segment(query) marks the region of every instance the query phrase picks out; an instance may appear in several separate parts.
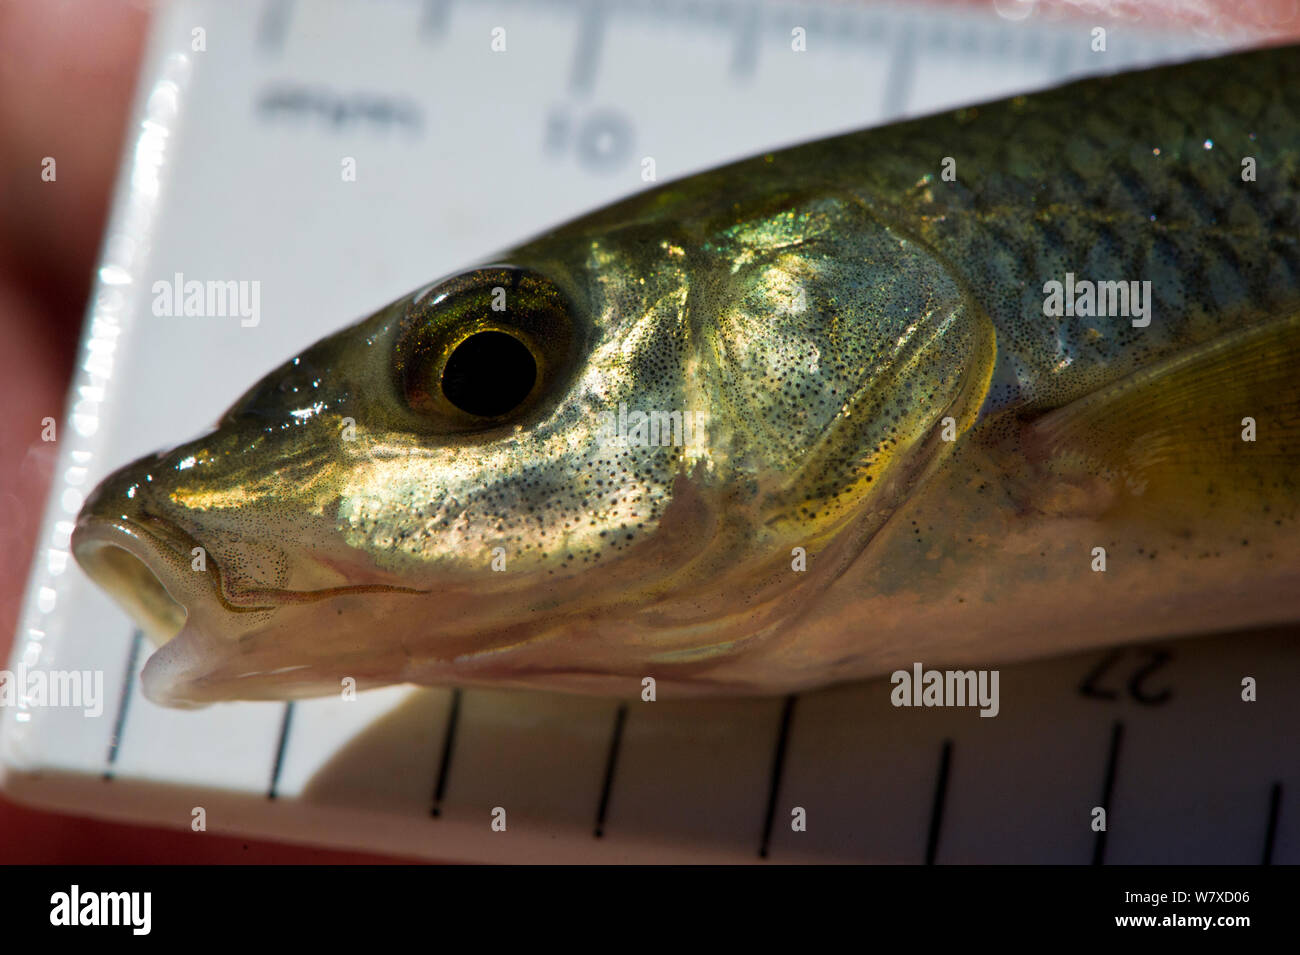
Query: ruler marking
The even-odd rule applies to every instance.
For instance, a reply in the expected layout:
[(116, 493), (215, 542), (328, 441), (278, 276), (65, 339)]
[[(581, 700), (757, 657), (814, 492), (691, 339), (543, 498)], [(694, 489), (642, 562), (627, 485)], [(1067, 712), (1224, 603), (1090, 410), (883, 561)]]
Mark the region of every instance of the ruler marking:
[[(819, 7), (810, 7), (806, 9), (786, 9), (781, 12), (789, 18), (788, 25), (792, 30), (794, 26), (803, 26), (806, 33), (806, 39), (811, 40), (816, 35), (818, 39), (826, 35), (825, 26), (825, 12)], [(786, 30), (787, 40), (789, 36), (789, 30)]]
[(1108, 830), (1111, 824), (1111, 802), (1117, 771), (1124, 726), (1122, 721), (1116, 721), (1113, 725), (1101, 800), (1100, 804), (1105, 813), (1105, 828), (1097, 832), (1092, 860), (1092, 865), (1103, 865), (1104, 861)]
[(948, 26), (940, 20), (929, 25), (929, 29), (925, 36), (924, 45), (927, 51), (939, 53), (945, 52), (949, 42)]
[(743, 79), (752, 76), (756, 69), (758, 55), (760, 22), (760, 12), (757, 6), (746, 6), (741, 13), (731, 61), (730, 70), (733, 77)]
[(142, 631), (137, 628), (133, 632), (128, 651), (127, 666), (120, 693), (118, 706), (106, 759), (107, 766), (103, 775), (105, 780), (111, 780), (114, 775), (114, 768), (124, 733), (131, 694), (134, 683), (134, 672), (143, 640)]
[(892, 52), (892, 58), (886, 80), (883, 101), (884, 118), (889, 122), (903, 114), (910, 96), (915, 67), (916, 53), (916, 41), (914, 28), (910, 22), (904, 25), (898, 38), (898, 44)]
[(838, 15), (834, 24), (831, 29), (831, 36), (853, 38), (856, 34), (856, 28), (863, 24), (863, 18), (855, 11), (843, 10), (837, 11)]
[(601, 793), (598, 806), (594, 832), (596, 838), (603, 838), (605, 822), (625, 724), (627, 715), (627, 703), (620, 703), (616, 713), (614, 726), (607, 758)]
[(437, 39), (446, 35), (448, 26), (450, 4), (449, 0), (425, 0), (422, 6), (417, 29), (420, 36), (427, 39)]
[(926, 845), (925, 858), (925, 865), (934, 865), (936, 861), (946, 800), (950, 772), (953, 743), (951, 739), (945, 739), (942, 745)]
[(1004, 29), (992, 31), (988, 54), (993, 60), (1008, 60), (1013, 53), (1013, 39), (1010, 32)]
[(462, 692), (459, 687), (452, 691), (449, 709), (448, 721), (444, 735), (443, 744), (433, 802), (430, 813), (435, 819), (441, 815), (441, 809), (446, 790), (454, 749), (454, 742), (460, 714)]
[(266, 797), (270, 800), (275, 800), (278, 796), (277, 790), (283, 766), (291, 725), (294, 707), (294, 702), (289, 702), (285, 705), (274, 762)]
[(884, 40), (885, 35), (890, 29), (890, 21), (877, 15), (868, 17), (861, 17), (860, 22), (861, 31), (854, 33), (846, 32), (838, 35), (843, 36), (847, 42), (854, 42), (860, 45), (873, 45)]
[(1279, 820), (1282, 789), (1281, 781), (1276, 781), (1271, 788), (1262, 865), (1273, 865), (1273, 854)]
[(784, 763), (793, 711), (797, 695), (791, 694), (786, 697), (784, 701), (773, 761), (762, 836), (758, 853), (760, 858), (768, 858), (771, 836), (774, 824), (776, 806), (783, 773)]
[(571, 93), (581, 94), (590, 92), (594, 86), (596, 73), (599, 65), (599, 55), (604, 39), (605, 16), (603, 7), (593, 3), (586, 3), (579, 8), (580, 23), (569, 86)]
[(1071, 37), (1065, 33), (1058, 41), (1056, 54), (1053, 58), (1053, 64), (1051, 73), (1053, 80), (1062, 80), (1070, 75), (1073, 69), (1076, 50), (1076, 46)]
[(266, 0), (257, 25), (257, 44), (264, 52), (279, 53), (283, 49), (287, 34), (294, 0)]
[(960, 44), (960, 52), (965, 55), (970, 56), (979, 56), (982, 39), (981, 32), (973, 27), (964, 31), (961, 37)]

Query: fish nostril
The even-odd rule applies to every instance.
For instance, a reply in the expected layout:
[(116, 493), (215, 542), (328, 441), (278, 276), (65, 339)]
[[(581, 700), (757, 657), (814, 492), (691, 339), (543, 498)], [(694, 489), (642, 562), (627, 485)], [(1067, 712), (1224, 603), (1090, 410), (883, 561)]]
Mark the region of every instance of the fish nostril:
[(305, 401), (319, 394), (319, 385), (330, 366), (318, 353), (319, 345), (286, 362), (266, 375), (236, 399), (219, 418), (218, 427), (234, 426), (244, 419), (282, 420)]
[(137, 621), (148, 636), (160, 646), (179, 634), (187, 619), (186, 608), (174, 599), (148, 564), (121, 546), (107, 542), (89, 541), (76, 548), (77, 560), (95, 582), (108, 593)]

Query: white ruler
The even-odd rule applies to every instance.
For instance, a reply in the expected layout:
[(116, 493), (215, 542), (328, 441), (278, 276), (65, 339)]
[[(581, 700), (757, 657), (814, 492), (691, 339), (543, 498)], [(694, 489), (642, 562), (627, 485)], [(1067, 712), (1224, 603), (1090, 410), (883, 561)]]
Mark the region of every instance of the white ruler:
[[(887, 682), (849, 686), (782, 701), (627, 704), (552, 695), (388, 689), (346, 701), (223, 705), (192, 713), (160, 709), (139, 696), (137, 675), (146, 654), (129, 623), (68, 558), (68, 533), (84, 492), (114, 467), (203, 430), (252, 381), (312, 341), (418, 286), (580, 212), (641, 188), (641, 158), (654, 157), (660, 182), (764, 149), (940, 108), (1048, 86), (1074, 73), (1115, 70), (1206, 49), (1204, 41), (1110, 25), (1106, 54), (1090, 51), (1092, 23), (1015, 22), (959, 10), (705, 2), (213, 2), (173, 3), (154, 26), (49, 506), (10, 668), (101, 670), (109, 699), (98, 719), (71, 708), (21, 706), (2, 709), (4, 788), (18, 799), (76, 812), (187, 828), (201, 806), (210, 830), (447, 859), (522, 861), (864, 860), (919, 861), (1300, 861), (1300, 661), (1294, 633), (1202, 639), (1003, 669), (1000, 716), (983, 720), (971, 709), (893, 709)], [(179, 273), (202, 279), (260, 280), (262, 320), (157, 318), (150, 311), (152, 281)], [(1240, 702), (1241, 677), (1259, 680), (1259, 702)], [(1091, 831), (1091, 808), (1109, 807), (1109, 831)], [(506, 810), (506, 832), (491, 829), (495, 808)], [(791, 50), (795, 27), (805, 32), (806, 53)], [(505, 52), (492, 52), (493, 29), (504, 29)], [(796, 808), (806, 811), (806, 832), (791, 828)], [(356, 182), (340, 176), (345, 159), (355, 160)]]

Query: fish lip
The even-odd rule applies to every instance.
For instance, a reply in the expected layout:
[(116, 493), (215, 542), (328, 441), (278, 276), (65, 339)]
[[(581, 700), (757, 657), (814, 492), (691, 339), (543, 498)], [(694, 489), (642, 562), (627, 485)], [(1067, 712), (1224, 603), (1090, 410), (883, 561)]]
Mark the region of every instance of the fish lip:
[(229, 605), (223, 595), (223, 581), (218, 565), (205, 550), (204, 571), (193, 570), (193, 548), (200, 546), (192, 535), (168, 520), (148, 514), (105, 517), (83, 513), (73, 531), (71, 545), (73, 555), (92, 580), (119, 604), (156, 646), (139, 676), (145, 697), (160, 705), (194, 709), (223, 698), (196, 690), (214, 660), (224, 659), (234, 642), (221, 634), (223, 611), (247, 609)]
[[(108, 517), (81, 515), (70, 538), (73, 555), (86, 573), (150, 632), (167, 633), (160, 643), (176, 635), (185, 619), (176, 615), (177, 609), (188, 615), (197, 610), (214, 614), (220, 611), (237, 614), (252, 613), (355, 594), (375, 593), (426, 594), (426, 589), (380, 583), (343, 585), (315, 590), (295, 590), (278, 587), (239, 585), (228, 579), (210, 551), (180, 526), (164, 518), (146, 513)], [(203, 549), (204, 570), (193, 570), (194, 549)], [(159, 590), (180, 607), (167, 608)], [(132, 557), (138, 565), (123, 561), (114, 549)]]
[(195, 611), (208, 611), (221, 605), (220, 570), (205, 550), (205, 572), (192, 570), (192, 549), (200, 546), (193, 537), (169, 521), (148, 515), (140, 519), (121, 515), (113, 518), (81, 517), (70, 538), (73, 556), (89, 577), (121, 605), (150, 637), (162, 645), (178, 635)]

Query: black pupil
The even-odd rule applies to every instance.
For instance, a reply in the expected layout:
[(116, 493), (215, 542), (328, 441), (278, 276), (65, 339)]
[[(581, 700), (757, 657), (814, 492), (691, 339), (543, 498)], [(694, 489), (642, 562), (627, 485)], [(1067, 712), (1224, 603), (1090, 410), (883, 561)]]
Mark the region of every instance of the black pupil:
[(481, 417), (495, 417), (509, 412), (522, 403), (532, 390), (537, 376), (536, 362), (528, 347), (511, 335), (496, 331), (484, 331), (472, 335), (457, 346), (447, 360), (442, 379), (442, 391), (447, 400), (462, 411)]

